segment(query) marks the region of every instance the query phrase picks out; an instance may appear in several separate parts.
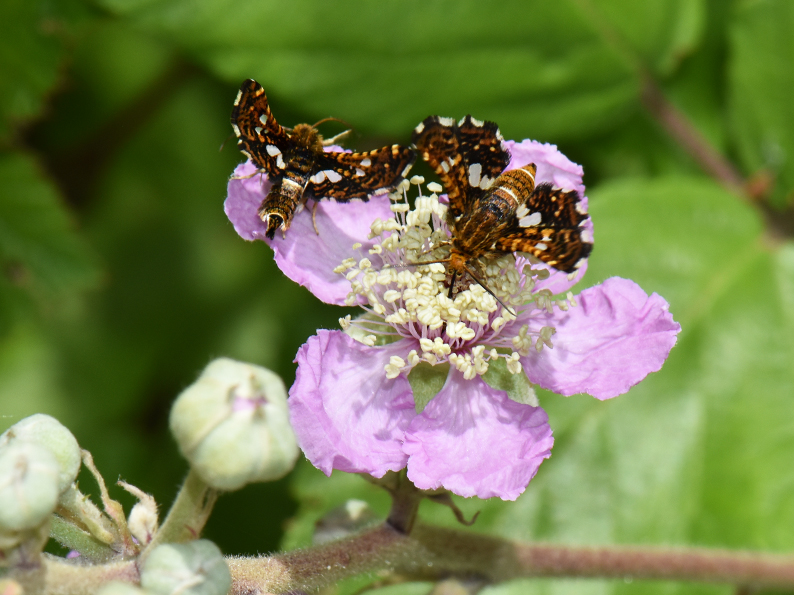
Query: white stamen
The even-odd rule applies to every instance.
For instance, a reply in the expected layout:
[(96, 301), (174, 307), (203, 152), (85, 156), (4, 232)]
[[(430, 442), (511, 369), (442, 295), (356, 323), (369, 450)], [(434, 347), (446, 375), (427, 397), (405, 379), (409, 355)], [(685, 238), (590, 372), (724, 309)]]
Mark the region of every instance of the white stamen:
[[(529, 331), (528, 312), (553, 312), (555, 308), (569, 307), (570, 301), (554, 299), (549, 289), (535, 290), (535, 281), (549, 276), (547, 268), (532, 269), (540, 260), (529, 256), (517, 263), (513, 254), (466, 263), (475, 269), (488, 290), (465, 276), (459, 278), (451, 299), (449, 295), (447, 264), (451, 245), (445, 222), (446, 206), (440, 204), (437, 194), (443, 188), (433, 183), (431, 196), (418, 195), (411, 209), (408, 201), (391, 203), (393, 218), (372, 222), (369, 253), (378, 255), (379, 263), (374, 265), (367, 257), (348, 258), (334, 270), (350, 279), (352, 291), (346, 300), (347, 305), (362, 304), (378, 321), (368, 318), (366, 323), (341, 319), (340, 325), (356, 325), (374, 332), (362, 341), (374, 346), (378, 335), (401, 336), (419, 342), (418, 349), (392, 357), (384, 367), (384, 374), (391, 379), (403, 376), (414, 366), (423, 361), (434, 365), (447, 362), (462, 374), (464, 379), (472, 379), (487, 372), (492, 361), (503, 357), (510, 374), (522, 373), (520, 358), (529, 354), (532, 349), (550, 348), (554, 327), (544, 327), (537, 331)], [(541, 213), (533, 213), (524, 205), (521, 219), (536, 223)], [(425, 182), (417, 176), (404, 184)], [(475, 166), (468, 171), (475, 178), (478, 170)], [(440, 261), (424, 265), (418, 263), (423, 260)], [(488, 291), (499, 297), (500, 303)], [(376, 330), (387, 326), (390, 330)]]

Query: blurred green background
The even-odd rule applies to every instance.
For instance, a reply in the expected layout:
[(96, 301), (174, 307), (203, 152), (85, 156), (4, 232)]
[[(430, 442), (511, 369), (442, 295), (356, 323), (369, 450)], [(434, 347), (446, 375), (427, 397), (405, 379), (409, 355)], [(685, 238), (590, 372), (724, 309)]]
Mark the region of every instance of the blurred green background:
[[(226, 181), (242, 157), (229, 137), (231, 105), (242, 79), (255, 78), (267, 89), (274, 113), (284, 126), (334, 116), (352, 123), (358, 135), (347, 145), (362, 149), (409, 140), (411, 128), (429, 114), (495, 120), (507, 138), (551, 142), (584, 167), (597, 241), (583, 288), (613, 275), (629, 277), (666, 298), (684, 330), (664, 369), (625, 395), (608, 402), (540, 394), (557, 438), (553, 454), (516, 504), (459, 500), (466, 513), (483, 510), (474, 529), (513, 538), (578, 543), (690, 544), (783, 551), (794, 550), (794, 223), (794, 3), (784, 0), (381, 1), (257, 0), (3, 0), (0, 14), (0, 430), (33, 412), (50, 412), (70, 428), (110, 482), (120, 477), (146, 490), (167, 508), (187, 468), (166, 430), (170, 403), (212, 357), (225, 355), (271, 367), (291, 385), (295, 350), (319, 327), (333, 328), (344, 310), (324, 305), (279, 274), (267, 245), (241, 241), (222, 212)], [(222, 496), (206, 532), (227, 553), (254, 553), (307, 544), (314, 519), (351, 496), (363, 497), (383, 512), (384, 497), (355, 476), (324, 477), (304, 461), (288, 479)], [(504, 592), (730, 592), (730, 588), (659, 583), (526, 581), (493, 590)], [(715, 179), (682, 140), (696, 136), (734, 165), (735, 175)], [(427, 502), (421, 514), (435, 522), (454, 525), (450, 512)], [(112, 495), (131, 503), (119, 488)]]

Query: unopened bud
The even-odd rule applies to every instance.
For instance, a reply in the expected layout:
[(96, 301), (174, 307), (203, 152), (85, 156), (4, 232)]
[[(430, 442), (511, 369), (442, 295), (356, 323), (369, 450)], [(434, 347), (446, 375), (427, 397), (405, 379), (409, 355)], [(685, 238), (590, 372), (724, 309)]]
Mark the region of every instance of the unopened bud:
[(45, 414), (34, 414), (13, 425), (0, 436), (0, 446), (20, 441), (35, 443), (46, 448), (54, 455), (59, 467), (59, 493), (63, 493), (75, 480), (79, 471), (81, 463), (81, 451), (77, 441), (70, 431), (55, 418)]
[(141, 574), (141, 586), (147, 591), (157, 595), (225, 595), (231, 586), (231, 577), (229, 569), (218, 547), (210, 541), (201, 539), (184, 544), (166, 544), (158, 546), (151, 552), (144, 564)]
[(59, 494), (59, 465), (50, 450), (37, 444), (21, 441), (15, 441), (0, 447), (0, 531), (4, 532), (31, 529), (41, 525), (55, 509)]
[(196, 382), (180, 394), (171, 411), (170, 426), (182, 452), (193, 468), (207, 484), (217, 489), (234, 490), (252, 482), (273, 480), (281, 477), (292, 469), (299, 453), (295, 436), (289, 421), (284, 383), (275, 373), (261, 367), (222, 358), (210, 363)]
[(157, 509), (144, 502), (138, 502), (131, 509), (128, 519), (128, 525), (131, 533), (141, 544), (145, 545), (150, 542), (158, 526), (158, 518)]

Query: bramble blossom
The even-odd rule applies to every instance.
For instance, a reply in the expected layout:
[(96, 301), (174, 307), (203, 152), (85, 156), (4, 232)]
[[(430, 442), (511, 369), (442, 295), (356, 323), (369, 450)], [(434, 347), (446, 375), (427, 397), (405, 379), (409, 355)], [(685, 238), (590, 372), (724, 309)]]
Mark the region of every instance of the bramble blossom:
[[(518, 498), (549, 454), (554, 440), (545, 411), (540, 407), (530, 383), (567, 395), (585, 392), (601, 400), (617, 396), (663, 365), (680, 329), (660, 295), (648, 295), (632, 281), (614, 277), (575, 296), (570, 291), (586, 270), (586, 264), (569, 276), (524, 255), (509, 255), (484, 263), (484, 283), (497, 299), (470, 278), (450, 296), (444, 263), (416, 264), (425, 261), (444, 260), (448, 253), (445, 207), (438, 184), (428, 184), (429, 195), (420, 194), (412, 208), (406, 200), (408, 184), (404, 182), (391, 205), (381, 200), (351, 206), (320, 203), (329, 220), (343, 229), (344, 239), (325, 230), (318, 210), (319, 237), (310, 226), (297, 237), (298, 216), (286, 238), (273, 240), (277, 262), (290, 278), (301, 277), (305, 285), (325, 302), (359, 305), (367, 312), (357, 319), (340, 319), (344, 331), (321, 330), (299, 349), (297, 378), (289, 393), (290, 416), (302, 449), (313, 464), (329, 476), (333, 469), (381, 476), (407, 467), (408, 478), (420, 489), (444, 488), (463, 496)], [(581, 167), (571, 162), (552, 146), (531, 141), (505, 142), (513, 157), (508, 169), (536, 163), (538, 183), (547, 182), (584, 195)], [(227, 213), (234, 212), (241, 192), (230, 183)], [(301, 225), (311, 226), (311, 215), (304, 212)], [(341, 296), (339, 278), (347, 286), (346, 296)], [(337, 209), (349, 218), (343, 222), (336, 218)]]

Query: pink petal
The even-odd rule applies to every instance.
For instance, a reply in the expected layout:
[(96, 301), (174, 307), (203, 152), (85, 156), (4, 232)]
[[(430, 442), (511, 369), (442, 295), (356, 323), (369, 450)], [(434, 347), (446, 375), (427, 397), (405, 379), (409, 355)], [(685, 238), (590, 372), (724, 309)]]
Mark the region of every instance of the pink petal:
[(312, 222), (313, 201), (308, 201), (307, 207), (295, 215), (290, 228), (283, 238), (279, 231), (273, 241), (265, 238), (266, 227), (256, 213), (271, 186), (265, 175), (258, 174), (246, 179), (235, 179), (256, 172), (255, 166), (248, 162), (237, 167), (229, 182), (224, 209), (238, 234), (246, 240), (264, 240), (272, 247), (277, 265), (288, 278), (307, 288), (319, 299), (330, 304), (343, 305), (351, 287), (345, 276), (332, 272), (343, 260), (357, 254), (352, 248), (353, 243), (361, 243), (360, 255), (369, 257), (375, 266), (380, 266), (380, 258), (369, 256), (367, 251), (375, 243), (367, 238), (371, 223), (378, 217), (384, 219), (392, 217), (388, 195), (372, 196), (368, 202), (353, 200), (344, 204), (329, 200), (320, 200), (316, 211), (317, 235)]
[(227, 197), (224, 203), (224, 211), (233, 225), (236, 232), (245, 240), (264, 240), (266, 227), (256, 213), (262, 201), (270, 190), (271, 184), (265, 174), (257, 174), (257, 167), (249, 160), (237, 166), (227, 185)]
[(557, 149), (556, 145), (546, 144), (531, 140), (525, 140), (520, 143), (508, 140), (504, 142), (511, 155), (511, 161), (507, 168), (508, 170), (522, 167), (530, 163), (535, 163), (537, 167), (536, 182), (540, 183), (549, 182), (565, 190), (576, 190), (583, 199), (585, 208), (587, 203), (583, 181), (583, 167), (571, 161)]
[(399, 376), (392, 380), (386, 378), (384, 368), (392, 355), (404, 355), (407, 351), (401, 341), (382, 347), (368, 347), (339, 331), (320, 330), (299, 349), (295, 360), (298, 364), (296, 380), (290, 390), (289, 406), (291, 422), (295, 430), (299, 445), (313, 465), (330, 476), (332, 469), (355, 473), (367, 473), (380, 478), (388, 471), (405, 468), (407, 457), (402, 451), (402, 442), (405, 430), (416, 414), (410, 385), (405, 377)]
[(505, 500), (515, 500), (524, 490), (537, 471), (542, 461), (550, 456), (553, 438), (544, 409), (519, 404), (509, 399), (505, 392), (491, 388), (480, 379), (464, 380), (461, 373), (452, 369), (443, 389), (411, 423), (406, 433), (403, 450), (408, 456), (408, 477), (419, 489), (436, 489), (442, 487), (464, 497), (477, 496), (481, 498), (499, 497)]
[(545, 348), (539, 353), (534, 350), (521, 361), (530, 380), (547, 389), (566, 395), (586, 393), (603, 400), (624, 393), (650, 373), (659, 370), (675, 343), (680, 326), (668, 311), (669, 304), (655, 292), (649, 297), (637, 284), (630, 280), (614, 277), (584, 291), (576, 299), (579, 305), (564, 313), (557, 309), (551, 314), (535, 316), (534, 324), (556, 326), (557, 333), (552, 337), (553, 349)]

